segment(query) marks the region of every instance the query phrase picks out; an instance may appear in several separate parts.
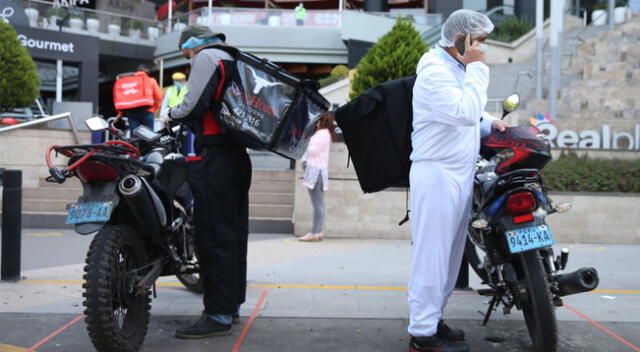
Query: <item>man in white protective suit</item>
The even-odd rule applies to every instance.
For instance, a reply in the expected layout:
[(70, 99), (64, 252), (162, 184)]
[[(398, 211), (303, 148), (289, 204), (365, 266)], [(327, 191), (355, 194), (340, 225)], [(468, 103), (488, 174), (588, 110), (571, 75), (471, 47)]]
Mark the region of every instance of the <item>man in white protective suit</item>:
[(472, 199), (474, 170), (479, 151), (481, 137), (493, 131), (505, 131), (506, 124), (501, 120), (491, 116), (484, 111), (489, 83), (489, 67), (484, 63), (487, 37), (494, 27), (489, 18), (483, 14), (469, 10), (458, 10), (449, 16), (442, 28), (442, 38), (437, 47), (424, 54), (417, 67), (418, 76), (413, 89), (413, 123), (410, 180), (411, 196), (413, 256), (408, 299), (410, 314), (409, 332), (411, 336), (410, 352), (436, 351), (449, 352), (468, 351), (469, 347), (464, 341), (463, 330), (449, 328), (442, 319), (444, 309), (455, 285), (463, 254)]

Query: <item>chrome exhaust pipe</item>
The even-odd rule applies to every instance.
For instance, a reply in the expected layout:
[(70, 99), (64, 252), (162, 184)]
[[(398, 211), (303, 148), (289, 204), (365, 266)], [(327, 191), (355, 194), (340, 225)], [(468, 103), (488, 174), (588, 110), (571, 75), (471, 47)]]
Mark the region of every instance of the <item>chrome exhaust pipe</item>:
[(118, 186), (119, 191), (125, 200), (134, 216), (138, 222), (140, 229), (152, 236), (152, 238), (157, 238), (161, 226), (156, 206), (152, 197), (144, 182), (140, 177), (133, 175), (126, 175), (120, 182)]
[(555, 279), (558, 285), (558, 296), (562, 297), (575, 294), (592, 291), (592, 290), (596, 289), (599, 283), (599, 278), (597, 270), (594, 268), (582, 268), (572, 272), (555, 276)]

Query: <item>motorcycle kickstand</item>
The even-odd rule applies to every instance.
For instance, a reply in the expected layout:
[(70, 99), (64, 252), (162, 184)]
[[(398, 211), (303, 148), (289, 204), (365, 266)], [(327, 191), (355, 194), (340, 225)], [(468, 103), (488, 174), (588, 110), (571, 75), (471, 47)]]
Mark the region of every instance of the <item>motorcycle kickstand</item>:
[(483, 326), (486, 326), (492, 313), (495, 309), (496, 308), (498, 303), (499, 303), (500, 297), (498, 296), (493, 296), (493, 297), (490, 303), (487, 311), (484, 315)]

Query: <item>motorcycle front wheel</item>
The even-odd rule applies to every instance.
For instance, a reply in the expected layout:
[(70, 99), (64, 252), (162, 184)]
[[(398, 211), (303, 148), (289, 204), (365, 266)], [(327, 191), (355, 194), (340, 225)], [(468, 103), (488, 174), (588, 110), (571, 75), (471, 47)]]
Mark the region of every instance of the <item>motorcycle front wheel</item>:
[(84, 300), (87, 329), (92, 342), (96, 350), (100, 352), (125, 351), (135, 351), (139, 350), (146, 336), (150, 313), (150, 290), (140, 294), (133, 289), (133, 282), (136, 276), (134, 269), (142, 267), (148, 263), (144, 243), (132, 227), (107, 225), (97, 233), (90, 246), (87, 256), (85, 269)]
[(540, 255), (538, 251), (530, 251), (520, 255), (521, 265), (520, 280), (524, 283), (526, 290), (526, 297), (521, 297), (521, 303), (525, 321), (536, 352), (552, 352), (556, 351), (557, 345), (557, 323), (555, 313), (555, 307), (553, 304), (546, 273)]

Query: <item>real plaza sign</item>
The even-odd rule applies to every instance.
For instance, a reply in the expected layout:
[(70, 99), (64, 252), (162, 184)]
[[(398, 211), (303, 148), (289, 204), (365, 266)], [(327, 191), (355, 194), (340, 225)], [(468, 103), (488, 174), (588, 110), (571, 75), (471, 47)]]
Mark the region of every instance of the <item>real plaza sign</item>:
[(556, 125), (548, 123), (542, 123), (537, 126), (545, 135), (544, 137), (550, 142), (552, 148), (586, 149), (593, 150), (627, 150), (640, 151), (640, 124), (635, 124), (633, 132), (613, 132), (609, 125), (603, 124), (599, 130), (584, 130), (577, 132), (573, 130), (567, 129), (560, 130)]

